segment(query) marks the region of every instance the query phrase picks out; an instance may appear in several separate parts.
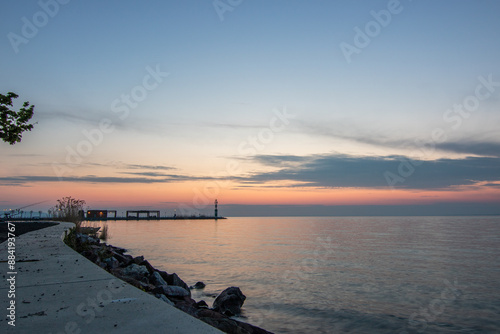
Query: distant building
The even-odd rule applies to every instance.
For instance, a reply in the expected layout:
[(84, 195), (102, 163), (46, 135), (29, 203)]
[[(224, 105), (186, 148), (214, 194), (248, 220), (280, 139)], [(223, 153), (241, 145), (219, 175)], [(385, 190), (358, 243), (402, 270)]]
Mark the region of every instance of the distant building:
[(99, 219), (108, 218), (108, 210), (88, 210), (87, 213), (87, 219)]

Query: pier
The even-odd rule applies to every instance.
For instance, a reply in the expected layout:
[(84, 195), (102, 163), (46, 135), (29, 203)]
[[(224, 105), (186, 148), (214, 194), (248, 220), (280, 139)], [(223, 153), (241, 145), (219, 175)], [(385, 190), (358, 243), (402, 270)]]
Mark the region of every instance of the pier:
[(81, 211), (82, 218), (87, 221), (97, 221), (120, 220), (210, 220), (227, 219), (223, 217), (218, 216), (218, 201), (217, 198), (214, 202), (214, 216), (209, 216), (200, 214), (196, 215), (179, 215), (175, 214), (172, 216), (161, 216), (160, 210), (126, 210), (125, 216), (117, 216), (117, 210), (109, 210), (105, 209), (101, 210), (87, 210), (85, 213)]
[(138, 221), (147, 220), (145, 221), (154, 220), (211, 220), (228, 219), (225, 217), (220, 217), (200, 215), (182, 216), (176, 215), (178, 216), (127, 216), (121, 217), (117, 216), (109, 217), (89, 218), (87, 217), (83, 220), (90, 221), (110, 221), (121, 220)]

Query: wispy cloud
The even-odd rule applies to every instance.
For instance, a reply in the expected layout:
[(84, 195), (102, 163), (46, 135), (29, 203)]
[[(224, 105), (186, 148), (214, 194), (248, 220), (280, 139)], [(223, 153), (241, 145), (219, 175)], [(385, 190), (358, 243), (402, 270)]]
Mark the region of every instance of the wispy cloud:
[(412, 129), (408, 129), (395, 131), (387, 131), (384, 129), (369, 127), (364, 127), (359, 124), (342, 120), (332, 125), (318, 124), (306, 121), (297, 121), (298, 131), (313, 136), (318, 136), (341, 140), (345, 140), (357, 143), (392, 149), (406, 149), (413, 150), (421, 148), (419, 142), (429, 143), (436, 151), (491, 157), (500, 157), (500, 142), (495, 140), (499, 133), (490, 131), (474, 138), (448, 139), (447, 141), (440, 143), (433, 141), (430, 133), (426, 132), (423, 136), (418, 137), (417, 133), (411, 133)]
[(130, 164), (126, 164), (122, 167), (130, 169), (142, 169), (161, 170), (173, 170), (177, 169), (175, 167), (158, 165), (148, 165)]
[[(72, 124), (83, 124), (89, 126), (97, 126), (104, 119), (111, 120), (112, 126), (119, 130), (131, 130), (142, 133), (164, 134), (166, 125), (156, 119), (149, 119), (143, 116), (139, 118), (132, 114), (131, 116), (125, 119), (121, 119), (118, 115), (108, 111), (97, 112), (95, 111), (75, 112), (69, 111), (50, 111), (48, 112), (39, 112), (36, 117), (38, 121), (42, 122), (54, 120), (52, 119), (63, 120)], [(168, 126), (175, 125), (171, 122), (168, 122)]]
[(48, 176), (38, 175), (40, 176), (24, 176), (0, 177), (0, 185), (15, 185), (17, 186), (25, 184), (40, 182), (68, 182), (91, 183), (110, 183), (114, 184), (121, 183), (125, 184), (138, 183), (146, 184), (157, 183), (167, 183), (197, 180), (211, 180), (211, 177), (202, 177), (178, 175), (161, 175), (161, 177), (156, 177), (157, 175), (151, 175), (154, 177), (147, 177), (147, 172), (145, 177), (126, 177), (104, 176), (87, 175), (85, 176), (70, 176), (66, 177)]
[(106, 115), (102, 113), (90, 112), (79, 113), (75, 112), (63, 111), (44, 111), (37, 114), (37, 119), (42, 120), (51, 120), (53, 119), (64, 120), (71, 123), (89, 123), (94, 124), (98, 123), (101, 119), (105, 117)]

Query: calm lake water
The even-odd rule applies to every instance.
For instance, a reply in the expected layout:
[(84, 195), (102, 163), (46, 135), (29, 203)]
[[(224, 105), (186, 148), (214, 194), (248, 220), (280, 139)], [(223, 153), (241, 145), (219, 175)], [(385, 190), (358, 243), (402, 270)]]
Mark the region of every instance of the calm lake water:
[(247, 297), (241, 319), (276, 333), (500, 333), (500, 217), (298, 217), (260, 218), (232, 218), (216, 221), (108, 221), (111, 237), (108, 242), (116, 246), (127, 248), (132, 256), (143, 255), (156, 267), (171, 273), (176, 272), (189, 286), (201, 280), (207, 284), (204, 290), (194, 292), (193, 299), (203, 299), (211, 306), (214, 296), (229, 286), (238, 286)]

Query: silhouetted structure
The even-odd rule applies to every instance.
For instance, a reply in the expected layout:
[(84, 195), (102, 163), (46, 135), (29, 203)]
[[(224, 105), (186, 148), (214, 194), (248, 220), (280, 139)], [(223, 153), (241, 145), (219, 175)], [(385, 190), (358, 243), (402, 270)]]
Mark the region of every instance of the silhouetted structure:
[(217, 219), (218, 217), (218, 201), (216, 198), (215, 203), (214, 218)]
[[(143, 219), (160, 219), (160, 211), (154, 210), (139, 210), (137, 211), (126, 211), (126, 218), (128, 219), (132, 218)], [(146, 217), (143, 216), (146, 215)]]
[(87, 213), (87, 220), (95, 220), (111, 218), (116, 218), (117, 216), (117, 211), (115, 210), (88, 210)]

